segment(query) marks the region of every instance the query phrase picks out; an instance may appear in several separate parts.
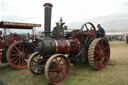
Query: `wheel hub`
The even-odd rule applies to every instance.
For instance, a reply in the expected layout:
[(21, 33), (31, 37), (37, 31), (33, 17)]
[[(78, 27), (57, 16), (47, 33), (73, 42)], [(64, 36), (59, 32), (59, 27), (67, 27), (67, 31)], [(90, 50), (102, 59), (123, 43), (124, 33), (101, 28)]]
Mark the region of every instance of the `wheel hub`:
[(102, 57), (104, 53), (103, 54), (103, 50), (100, 51), (100, 56)]
[(57, 69), (57, 73), (59, 73), (63, 70), (62, 66), (60, 66), (58, 65), (56, 69)]
[(20, 58), (24, 58), (25, 57), (25, 53), (22, 52), (19, 54)]
[(44, 65), (42, 65), (36, 64), (36, 66), (39, 71), (43, 71)]

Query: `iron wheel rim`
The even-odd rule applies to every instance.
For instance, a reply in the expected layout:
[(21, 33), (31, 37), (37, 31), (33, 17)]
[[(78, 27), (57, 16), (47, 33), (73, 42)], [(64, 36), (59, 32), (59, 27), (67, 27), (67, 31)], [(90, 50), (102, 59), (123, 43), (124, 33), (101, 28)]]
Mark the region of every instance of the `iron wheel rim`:
[(24, 45), (23, 41), (17, 41), (11, 45), (8, 50), (7, 57), (8, 60), (11, 66), (17, 69), (20, 69), (28, 67), (27, 66), (28, 56), (27, 52), (28, 53), (27, 49)]
[[(43, 60), (44, 60), (43, 56), (40, 55), (40, 53), (36, 52), (34, 53), (30, 56), (30, 57), (28, 61), (28, 68), (32, 74), (38, 75), (43, 73), (44, 71), (44, 67), (42, 63), (42, 62), (45, 63)], [(43, 67), (41, 69), (43, 70), (38, 69), (38, 65), (41, 65)]]
[[(58, 54), (54, 54), (56, 55), (51, 56), (46, 63), (45, 68), (45, 75), (48, 80), (52, 83), (55, 84), (59, 84), (63, 82), (65, 81), (63, 80), (66, 80), (69, 74), (70, 70), (70, 64), (67, 58), (68, 57), (63, 56), (65, 55)], [(59, 58), (59, 62), (58, 60)], [(65, 62), (62, 62), (63, 61)]]

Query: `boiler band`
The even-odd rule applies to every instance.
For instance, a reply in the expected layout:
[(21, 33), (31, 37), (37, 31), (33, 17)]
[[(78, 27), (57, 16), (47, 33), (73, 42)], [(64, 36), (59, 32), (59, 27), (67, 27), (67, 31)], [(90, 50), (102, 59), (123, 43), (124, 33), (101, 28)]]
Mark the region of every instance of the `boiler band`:
[(69, 40), (55, 40), (56, 46), (56, 53), (71, 53), (78, 52), (78, 51), (80, 48), (80, 44), (79, 40), (75, 39), (71, 39)]

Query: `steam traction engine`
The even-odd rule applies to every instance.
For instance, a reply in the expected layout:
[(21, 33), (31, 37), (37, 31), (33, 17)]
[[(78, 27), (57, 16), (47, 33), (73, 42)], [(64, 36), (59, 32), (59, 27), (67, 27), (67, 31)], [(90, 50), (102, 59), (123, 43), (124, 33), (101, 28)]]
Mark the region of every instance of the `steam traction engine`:
[(27, 67), (28, 54), (32, 53), (30, 52), (33, 50), (29, 51), (31, 50), (28, 48), (27, 49), (28, 43), (30, 47), (31, 46), (33, 45), (31, 44), (35, 44), (33, 42), (31, 43), (29, 44), (28, 40), (27, 42), (26, 39), (23, 38), (23, 36), (15, 33), (11, 33), (9, 30), (10, 34), (11, 35), (7, 35), (7, 29), (27, 29), (27, 30), (31, 29), (33, 32), (34, 35), (34, 31), (33, 28), (35, 27), (39, 27), (42, 25), (38, 24), (22, 23), (17, 22), (13, 22), (1, 21), (0, 24), (0, 28), (3, 28), (4, 32), (3, 38), (2, 36), (2, 32), (1, 30), (0, 39), (1, 37), (0, 44), (0, 59), (1, 63), (8, 63), (14, 68), (19, 69)]
[(66, 79), (69, 74), (70, 68), (70, 63), (75, 64), (83, 63), (87, 63), (97, 70), (101, 70), (105, 68), (108, 64), (110, 57), (110, 49), (108, 41), (104, 38), (97, 38), (96, 30), (94, 25), (92, 23), (88, 22), (84, 24), (81, 28), (81, 29), (74, 30), (71, 32), (66, 32), (68, 33), (63, 32), (68, 28), (65, 26), (64, 25), (64, 21), (63, 23), (62, 18), (59, 23), (56, 23), (56, 28), (55, 26), (52, 32), (51, 32), (50, 28), (51, 16), (51, 12), (52, 4), (48, 3), (46, 3), (45, 5), (44, 3), (45, 11), (45, 17), (44, 32), (45, 36), (42, 38), (40, 38), (40, 40), (36, 48), (36, 52), (32, 54), (28, 61), (28, 67), (30, 71), (34, 74), (38, 75), (44, 72), (46, 77), (50, 82), (54, 84), (58, 84), (62, 82)]

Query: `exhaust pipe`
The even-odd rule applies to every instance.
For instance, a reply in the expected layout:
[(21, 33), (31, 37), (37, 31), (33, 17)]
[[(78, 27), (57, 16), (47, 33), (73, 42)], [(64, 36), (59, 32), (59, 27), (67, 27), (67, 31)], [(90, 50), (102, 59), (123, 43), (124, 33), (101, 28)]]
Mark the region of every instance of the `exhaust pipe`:
[(49, 37), (51, 32), (51, 14), (53, 5), (50, 3), (45, 3), (44, 6), (44, 14), (45, 12), (44, 17), (44, 36)]

